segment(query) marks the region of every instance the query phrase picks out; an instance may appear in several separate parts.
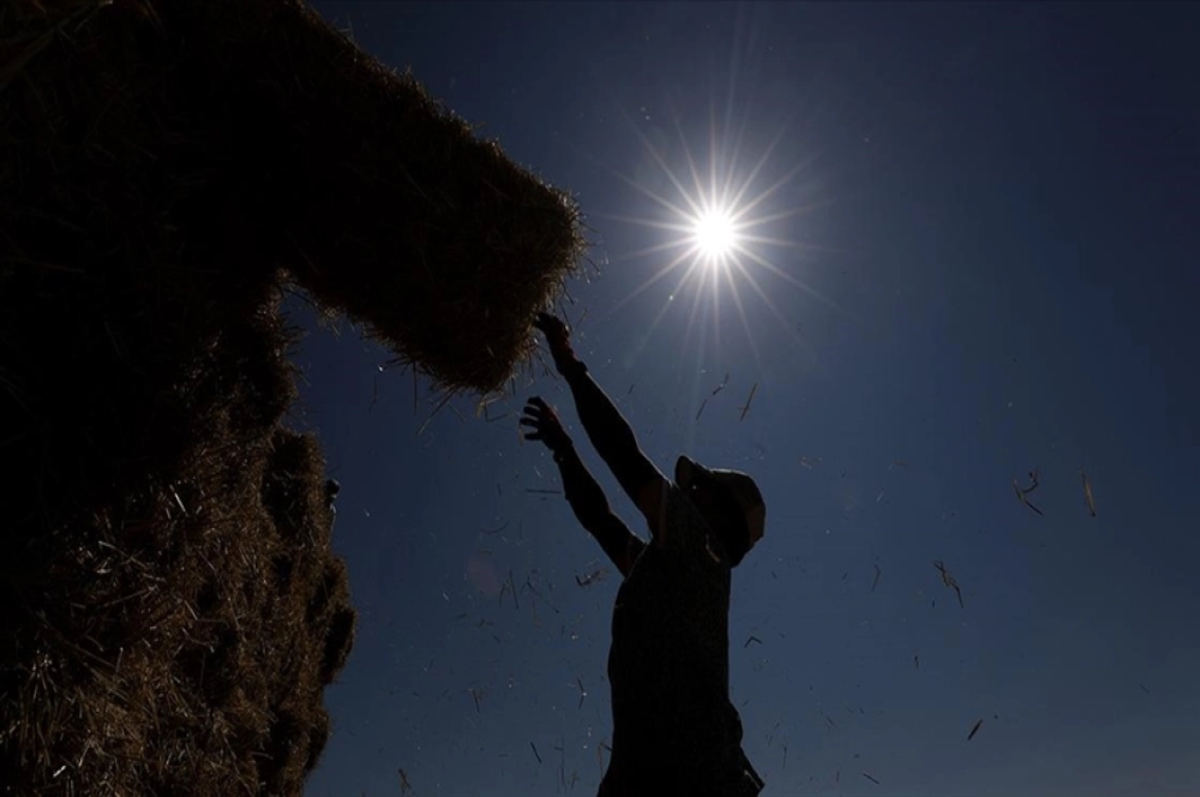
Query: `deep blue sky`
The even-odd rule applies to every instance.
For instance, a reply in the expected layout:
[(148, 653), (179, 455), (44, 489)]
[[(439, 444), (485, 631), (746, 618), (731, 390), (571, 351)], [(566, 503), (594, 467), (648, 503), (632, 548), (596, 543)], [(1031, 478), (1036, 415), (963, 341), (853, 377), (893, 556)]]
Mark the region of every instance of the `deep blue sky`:
[[(1197, 6), (959, 5), (382, 4), (317, 4), (373, 55), (414, 75), (521, 163), (577, 195), (593, 232), (598, 273), (570, 285), (578, 350), (630, 418), (646, 451), (666, 471), (678, 453), (753, 473), (768, 500), (768, 535), (734, 575), (731, 690), (746, 727), (745, 748), (774, 795), (1200, 795), (1200, 549), (1197, 321), (1200, 184), (1200, 13)], [(347, 326), (334, 337), (295, 302), (296, 318), (313, 330), (298, 356), (307, 379), (297, 421), (318, 430), (342, 492), (334, 545), (347, 558), (360, 619), (354, 655), (327, 699), (336, 728), (309, 795), (400, 795), (399, 767), (417, 795), (594, 794), (602, 771), (596, 748), (611, 732), (604, 674), (615, 576), (582, 589), (574, 581), (602, 556), (557, 494), (556, 468), (538, 444), (519, 444), (515, 415), (488, 423), (464, 399), (441, 411), (418, 436), (437, 399), (407, 373), (378, 370), (388, 355)], [(720, 172), (744, 179), (768, 152), (747, 199), (791, 174), (754, 212), (782, 215), (758, 231), (784, 243), (752, 245), (784, 278), (752, 260), (726, 278), (679, 284), (680, 269), (625, 302), (678, 252), (637, 253), (670, 241), (671, 234), (628, 219), (678, 221), (646, 192), (681, 203), (666, 171), (686, 177), (689, 152), (707, 180), (711, 140)], [(640, 519), (585, 441), (562, 383), (536, 369), (488, 417), (516, 412), (531, 393), (557, 403), (618, 512), (643, 535)], [(1016, 501), (1010, 482), (1040, 467), (1039, 517)], [(965, 609), (941, 582), (932, 561), (943, 560), (962, 586)], [(1079, 470), (1093, 482), (1099, 517), (1088, 517)], [(498, 590), (510, 573), (521, 589), (519, 608)], [(744, 421), (737, 409), (759, 384)], [(728, 386), (697, 410), (728, 372)]]

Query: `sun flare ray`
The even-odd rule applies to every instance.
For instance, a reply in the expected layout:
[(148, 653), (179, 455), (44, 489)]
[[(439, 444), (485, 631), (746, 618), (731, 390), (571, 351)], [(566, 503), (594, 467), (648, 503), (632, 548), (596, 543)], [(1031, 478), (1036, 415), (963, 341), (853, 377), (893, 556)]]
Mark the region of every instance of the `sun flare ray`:
[[(604, 315), (611, 315), (658, 282), (669, 275), (678, 268), (688, 257), (688, 253), (682, 253), (623, 298)], [(681, 286), (682, 285), (676, 287), (676, 293)], [(688, 275), (685, 273), (685, 282)]]

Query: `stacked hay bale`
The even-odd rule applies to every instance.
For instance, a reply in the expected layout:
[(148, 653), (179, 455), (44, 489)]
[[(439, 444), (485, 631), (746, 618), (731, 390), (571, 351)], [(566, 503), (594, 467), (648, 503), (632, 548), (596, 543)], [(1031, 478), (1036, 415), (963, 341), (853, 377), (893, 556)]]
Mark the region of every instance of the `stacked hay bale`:
[(8, 465), (0, 499), (0, 794), (299, 794), (330, 733), (321, 693), (346, 661), (355, 628), (344, 566), (332, 552), (324, 464), (316, 441), (280, 426), (295, 392), (288, 354), (295, 337), (278, 312), (282, 286), (298, 281), (329, 314), (346, 313), (448, 391), (491, 391), (503, 384), (530, 349), (530, 319), (558, 290), (582, 251), (577, 211), (568, 197), (538, 181), (427, 96), (416, 82), (371, 60), (302, 4), (288, 0), (64, 0), (54, 4), (17, 0), (0, 8), (0, 453)]

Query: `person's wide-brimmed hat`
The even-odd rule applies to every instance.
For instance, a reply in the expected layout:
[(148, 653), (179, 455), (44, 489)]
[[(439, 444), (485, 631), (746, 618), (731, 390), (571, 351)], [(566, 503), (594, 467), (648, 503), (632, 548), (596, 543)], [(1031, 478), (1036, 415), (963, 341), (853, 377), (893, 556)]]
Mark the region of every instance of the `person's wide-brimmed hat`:
[(710, 469), (685, 456), (679, 456), (675, 468), (675, 483), (685, 490), (699, 480), (706, 480), (725, 490), (742, 512), (749, 538), (747, 549), (752, 548), (765, 534), (765, 504), (759, 488), (751, 476), (739, 471), (723, 469)]

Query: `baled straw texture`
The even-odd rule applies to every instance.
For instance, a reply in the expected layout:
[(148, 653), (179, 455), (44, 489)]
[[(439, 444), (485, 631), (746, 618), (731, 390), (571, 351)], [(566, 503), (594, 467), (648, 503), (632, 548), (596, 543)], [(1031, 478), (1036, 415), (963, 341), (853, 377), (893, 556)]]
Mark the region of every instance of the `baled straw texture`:
[(355, 628), (343, 566), (332, 553), (322, 460), (315, 442), (280, 428), (295, 389), (277, 300), (286, 268), (332, 311), (347, 311), (449, 390), (490, 390), (502, 383), (530, 344), (529, 318), (552, 299), (581, 247), (575, 209), (563, 195), (542, 185), (428, 99), (412, 79), (392, 74), (362, 54), (301, 5), (286, 1), (179, 2), (64, 0), (51, 6), (19, 0), (0, 6), (0, 449), (9, 467), (0, 494), (0, 774), (0, 792), (13, 794), (298, 794), (330, 731), (320, 692), (346, 661)]
[(219, 183), (230, 186), (217, 203), (300, 282), (320, 304), (362, 323), (404, 361), (414, 363), (445, 390), (488, 392), (500, 388), (532, 349), (532, 316), (553, 301), (581, 256), (584, 244), (577, 207), (567, 195), (546, 185), (512, 162), (494, 142), (478, 139), (469, 125), (433, 100), (409, 74), (398, 74), (371, 58), (300, 3), (214, 0), (181, 4), (180, 25), (202, 32), (204, 71), (188, 89), (190, 98), (202, 94), (206, 112), (197, 133), (223, 154)]

